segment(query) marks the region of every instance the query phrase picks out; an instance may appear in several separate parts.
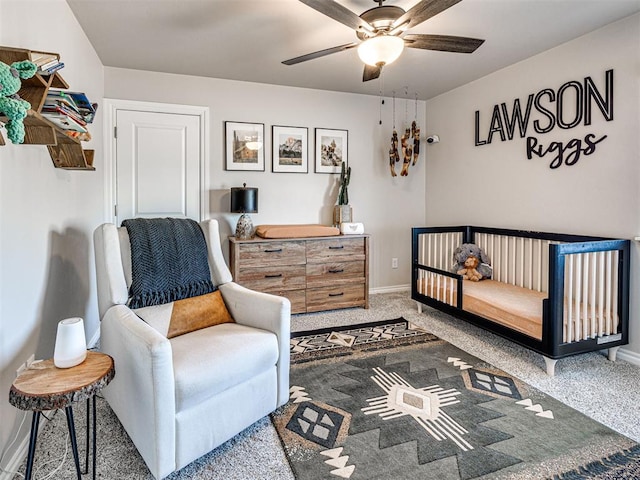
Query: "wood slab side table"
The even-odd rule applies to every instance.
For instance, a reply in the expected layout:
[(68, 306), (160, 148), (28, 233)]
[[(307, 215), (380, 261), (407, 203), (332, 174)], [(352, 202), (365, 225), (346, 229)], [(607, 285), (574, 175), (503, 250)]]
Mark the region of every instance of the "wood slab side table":
[(33, 364), (16, 378), (11, 387), (9, 397), (10, 404), (21, 410), (33, 411), (28, 456), (25, 476), (26, 480), (31, 478), (40, 413), (45, 410), (65, 409), (77, 477), (81, 480), (81, 475), (73, 415), (72, 404), (86, 399), (87, 405), (87, 442), (85, 466), (85, 473), (88, 473), (89, 447), (90, 401), (93, 400), (93, 479), (96, 479), (96, 404), (95, 397), (115, 376), (114, 362), (110, 356), (102, 353), (89, 351), (84, 362), (74, 367), (63, 369), (55, 367), (52, 359)]

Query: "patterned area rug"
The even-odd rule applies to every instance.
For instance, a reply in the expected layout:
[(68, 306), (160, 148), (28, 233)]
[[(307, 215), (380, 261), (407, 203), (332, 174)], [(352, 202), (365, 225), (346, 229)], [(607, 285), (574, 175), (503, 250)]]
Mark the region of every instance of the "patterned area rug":
[(341, 478), (352, 479), (450, 479), (639, 478), (624, 473), (633, 470), (640, 456), (638, 444), (503, 372), (401, 319), (323, 331), (301, 332), (291, 339), (291, 401), (271, 416), (296, 478), (300, 480)]

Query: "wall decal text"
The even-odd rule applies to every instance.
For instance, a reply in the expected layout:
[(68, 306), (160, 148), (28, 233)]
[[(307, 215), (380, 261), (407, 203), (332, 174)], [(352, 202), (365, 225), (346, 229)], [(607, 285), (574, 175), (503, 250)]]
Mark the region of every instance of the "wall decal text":
[(557, 127), (564, 130), (571, 129), (581, 124), (587, 126), (591, 125), (594, 112), (599, 112), (607, 122), (614, 119), (613, 80), (613, 68), (605, 72), (604, 94), (600, 91), (591, 77), (585, 77), (582, 82), (574, 80), (565, 83), (556, 90), (545, 88), (536, 93), (529, 94), (524, 106), (520, 99), (515, 99), (510, 111), (505, 102), (494, 105), (486, 135), (480, 138), (481, 128), (480, 111), (475, 111), (475, 146), (490, 145), (496, 136), (502, 141), (511, 141), (517, 136), (526, 139), (526, 151), (527, 159), (531, 160), (534, 156), (542, 158), (550, 154), (554, 155), (548, 167), (554, 169), (564, 165), (575, 165), (583, 155), (587, 156), (594, 153), (598, 144), (608, 137), (590, 133), (581, 138), (575, 138), (565, 143), (553, 141), (545, 145), (539, 141), (537, 137), (528, 135), (530, 129), (540, 135), (549, 133)]

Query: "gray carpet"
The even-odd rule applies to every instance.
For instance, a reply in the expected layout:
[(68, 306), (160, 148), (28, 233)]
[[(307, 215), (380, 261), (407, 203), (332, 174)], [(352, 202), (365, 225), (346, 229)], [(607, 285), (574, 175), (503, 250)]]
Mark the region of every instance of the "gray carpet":
[[(467, 352), (484, 360), (534, 386), (564, 403), (636, 441), (640, 441), (640, 426), (637, 415), (637, 407), (640, 403), (640, 368), (624, 361), (610, 362), (601, 353), (592, 353), (561, 360), (556, 364), (556, 377), (548, 377), (544, 371), (544, 363), (541, 356), (450, 316), (426, 307), (420, 315), (408, 292), (371, 295), (371, 309), (354, 309), (293, 316), (292, 331), (301, 331), (403, 317)], [(174, 480), (245, 479), (284, 480), (294, 479), (275, 430), (268, 418), (264, 418), (212, 452), (167, 478)], [(105, 401), (98, 399), (98, 478), (147, 480), (152, 478), (141, 458)], [(40, 480), (60, 465), (59, 470), (48, 478), (63, 479), (75, 479), (71, 454), (67, 452), (66, 461), (60, 466), (67, 439), (64, 413), (60, 412), (43, 428), (38, 440), (35, 469), (42, 467), (33, 478)], [(82, 462), (84, 447), (84, 408), (82, 404), (75, 409)]]

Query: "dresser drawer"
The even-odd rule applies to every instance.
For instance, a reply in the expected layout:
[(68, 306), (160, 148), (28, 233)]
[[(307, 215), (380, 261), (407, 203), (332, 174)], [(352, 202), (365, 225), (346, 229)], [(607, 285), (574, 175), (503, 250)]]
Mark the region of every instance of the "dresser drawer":
[(365, 287), (362, 283), (357, 285), (348, 285), (327, 287), (311, 288), (307, 288), (306, 303), (306, 311), (310, 312), (359, 306), (365, 306)]
[(272, 266), (248, 268), (241, 268), (238, 273), (238, 277), (236, 282), (248, 288), (259, 291), (268, 292), (275, 290), (287, 290), (304, 289), (306, 286), (306, 270), (304, 265), (285, 265), (281, 266)]
[(307, 263), (320, 263), (330, 261), (365, 261), (365, 238), (341, 238), (330, 238), (319, 240), (310, 240), (306, 242), (306, 257)]
[(289, 241), (285, 242), (268, 242), (246, 243), (239, 245), (238, 260), (242, 268), (249, 267), (259, 267), (273, 265), (304, 265), (306, 262), (306, 255), (305, 242), (301, 241)]
[(326, 261), (325, 263), (319, 263), (307, 264), (306, 269), (306, 277), (307, 287), (312, 287), (338, 285), (356, 282), (364, 282), (365, 270), (365, 261), (343, 262)]
[(306, 290), (282, 290), (280, 291), (271, 291), (267, 293), (269, 293), (287, 298), (288, 298), (291, 303), (291, 313), (293, 314), (306, 313)]

